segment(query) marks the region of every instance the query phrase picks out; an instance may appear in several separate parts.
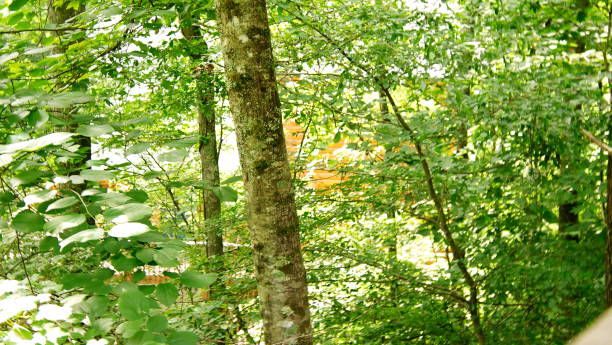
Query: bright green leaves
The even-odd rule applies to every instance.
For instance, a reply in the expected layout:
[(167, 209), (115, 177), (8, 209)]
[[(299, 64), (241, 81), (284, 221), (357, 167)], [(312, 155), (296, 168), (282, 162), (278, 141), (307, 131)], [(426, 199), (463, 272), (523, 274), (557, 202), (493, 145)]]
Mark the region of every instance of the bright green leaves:
[(60, 132), (56, 132), (42, 137), (21, 142), (14, 143), (5, 145), (0, 145), (0, 154), (7, 153), (15, 153), (20, 151), (24, 151), (31, 152), (39, 150), (47, 146), (52, 145), (59, 145), (64, 143), (74, 135), (73, 133)]
[(147, 321), (147, 329), (152, 332), (160, 332), (166, 330), (168, 326), (168, 322), (165, 316), (161, 315), (151, 316)]
[(129, 203), (129, 204), (117, 206), (110, 209), (104, 212), (104, 217), (108, 220), (115, 223), (123, 223), (142, 220), (148, 219), (152, 213), (152, 208), (144, 204), (136, 203)]
[(113, 237), (120, 238), (124, 238), (136, 236), (143, 234), (151, 230), (147, 225), (139, 223), (129, 222), (128, 223), (124, 223), (116, 225), (108, 232), (108, 235)]
[(139, 319), (137, 320), (129, 321), (125, 322), (118, 326), (117, 331), (117, 333), (122, 335), (125, 338), (131, 338), (134, 336), (144, 328), (144, 321)]
[(13, 221), (11, 223), (11, 227), (16, 231), (20, 233), (29, 233), (42, 230), (45, 223), (45, 218), (29, 210), (24, 210), (14, 217)]
[(179, 253), (175, 250), (171, 248), (163, 248), (157, 249), (153, 252), (153, 258), (156, 263), (160, 266), (165, 267), (173, 267), (178, 265), (179, 263), (178, 259)]
[(40, 190), (42, 191), (35, 192), (26, 196), (23, 201), (24, 201), (25, 205), (29, 205), (41, 203), (50, 200), (57, 195), (57, 191), (53, 190)]
[(60, 247), (62, 248), (66, 246), (71, 243), (82, 243), (94, 240), (102, 239), (104, 236), (104, 230), (97, 228), (93, 229), (89, 229), (77, 232), (77, 233), (65, 239), (59, 243)]
[(184, 160), (187, 157), (188, 153), (186, 150), (178, 149), (180, 150), (175, 150), (163, 153), (158, 156), (159, 160), (163, 161), (164, 162), (180, 162)]
[(86, 222), (86, 217), (82, 214), (69, 214), (67, 215), (59, 216), (54, 218), (48, 222), (44, 226), (44, 230), (54, 234), (58, 234), (62, 232), (67, 229), (73, 228), (82, 224)]
[(199, 341), (199, 340), (198, 336), (190, 332), (186, 332), (183, 331), (179, 332), (174, 332), (169, 335), (168, 340), (167, 340), (169, 345), (197, 345)]
[(60, 94), (54, 95), (50, 95), (47, 105), (54, 108), (67, 108), (72, 106), (76, 104), (80, 104), (87, 103), (93, 100), (93, 97), (90, 96), (83, 92), (74, 91), (76, 92), (68, 92)]
[(220, 186), (222, 187), (212, 187), (211, 189), (212, 191), (217, 197), (220, 200), (224, 202), (233, 202), (237, 201), (238, 195), (238, 193), (233, 189), (229, 187), (225, 186)]
[(107, 124), (102, 124), (104, 125), (83, 125), (78, 127), (80, 128), (77, 128), (76, 133), (84, 136), (91, 137), (95, 137), (110, 134), (114, 131), (113, 127)]
[(55, 201), (49, 205), (48, 206), (46, 210), (48, 212), (54, 210), (59, 210), (67, 208), (72, 206), (78, 203), (80, 201), (75, 197), (66, 197)]
[(12, 11), (16, 11), (20, 9), (26, 4), (30, 1), (28, 0), (13, 0), (8, 7), (9, 10)]
[(30, 112), (27, 118), (27, 121), (30, 126), (33, 127), (37, 128), (43, 125), (48, 121), (49, 117), (48, 113), (43, 109), (37, 109)]
[(90, 181), (99, 181), (112, 179), (114, 177), (114, 173), (108, 171), (100, 170), (96, 170), (86, 169), (88, 170), (83, 170), (80, 172), (80, 176), (85, 180)]
[(197, 288), (206, 288), (210, 286), (217, 278), (217, 274), (211, 273), (204, 274), (196, 272), (190, 271), (186, 271), (181, 273), (179, 279), (181, 283), (188, 287)]
[(118, 300), (118, 305), (119, 311), (124, 318), (130, 321), (137, 320), (144, 317), (146, 313), (150, 308), (150, 304), (146, 296), (141, 292), (137, 290), (131, 290), (126, 292), (122, 293)]
[(166, 306), (170, 306), (174, 304), (179, 295), (177, 288), (173, 285), (168, 283), (164, 283), (157, 286), (155, 291), (155, 295), (160, 302)]
[(141, 263), (138, 259), (124, 256), (125, 255), (119, 255), (111, 259), (111, 263), (116, 270), (119, 271), (128, 272), (139, 266)]
[(126, 150), (126, 154), (138, 154), (143, 152), (147, 150), (147, 149), (152, 145), (148, 143), (138, 143), (130, 147)]

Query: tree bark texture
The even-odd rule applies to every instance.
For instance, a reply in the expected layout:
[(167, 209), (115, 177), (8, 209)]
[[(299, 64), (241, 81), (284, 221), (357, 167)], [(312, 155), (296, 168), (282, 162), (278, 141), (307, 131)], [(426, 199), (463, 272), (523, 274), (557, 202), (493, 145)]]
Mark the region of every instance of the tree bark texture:
[(265, 0), (217, 0), (216, 2), (230, 106), (234, 121), (246, 195), (249, 227), (258, 284), (258, 291), (264, 323), (264, 335), (266, 344), (282, 345), (286, 344), (311, 345), (312, 341), (305, 272), (299, 241), (299, 226), (283, 130), (280, 102), (277, 88)]
[[(189, 14), (182, 21), (182, 32), (185, 38), (193, 45), (199, 45), (191, 52), (191, 58), (202, 63), (193, 72), (198, 88), (198, 100), (197, 109), (198, 117), (199, 153), (201, 164), (201, 178), (207, 187), (219, 187), (220, 183), (216, 129), (215, 97), (212, 70), (209, 66), (206, 54), (208, 48), (197, 26)], [(206, 222), (206, 250), (208, 259), (212, 259), (223, 254), (223, 243), (222, 230), (218, 222), (221, 211), (221, 201), (211, 189), (205, 187), (202, 192), (203, 206), (203, 215)]]

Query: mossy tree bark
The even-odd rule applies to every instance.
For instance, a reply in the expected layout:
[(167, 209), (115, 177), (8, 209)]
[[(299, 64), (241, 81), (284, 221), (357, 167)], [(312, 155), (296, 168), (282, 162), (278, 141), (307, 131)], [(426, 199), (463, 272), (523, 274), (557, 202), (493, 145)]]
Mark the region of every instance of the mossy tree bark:
[[(208, 59), (208, 47), (202, 36), (199, 28), (192, 18), (191, 13), (188, 11), (181, 19), (181, 30), (184, 37), (192, 46), (190, 50), (192, 60), (201, 63), (193, 72), (193, 76), (196, 80), (198, 92), (197, 107), (199, 130), (199, 153), (201, 164), (201, 178), (207, 187), (220, 187), (220, 177), (218, 159), (219, 155), (217, 146), (215, 100), (215, 96), (212, 69)], [(223, 253), (223, 243), (222, 230), (219, 224), (219, 219), (221, 211), (221, 202), (211, 189), (205, 188), (202, 193), (203, 203), (203, 215), (206, 222), (206, 252), (209, 259), (220, 259)]]
[(216, 0), (216, 7), (224, 58), (228, 93), (236, 131), (247, 202), (248, 218), (258, 285), (258, 290), (264, 322), (265, 344), (281, 345), (286, 344), (311, 345), (312, 341), (305, 272), (299, 241), (299, 226), (282, 124), (281, 110), (276, 81), (265, 0)]

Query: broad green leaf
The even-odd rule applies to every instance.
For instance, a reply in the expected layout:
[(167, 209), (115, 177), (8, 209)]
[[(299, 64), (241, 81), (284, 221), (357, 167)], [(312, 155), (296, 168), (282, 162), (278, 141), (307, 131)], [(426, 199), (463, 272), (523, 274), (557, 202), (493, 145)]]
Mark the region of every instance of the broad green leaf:
[(181, 283), (188, 287), (197, 288), (206, 288), (210, 286), (217, 278), (217, 274), (211, 273), (204, 274), (192, 271), (186, 271), (182, 273), (181, 272), (179, 280), (181, 281)]
[(36, 128), (41, 126), (47, 122), (49, 118), (49, 117), (48, 113), (43, 109), (37, 109), (35, 110), (30, 112), (30, 113), (27, 118), (28, 123), (31, 127), (35, 127)]
[(179, 263), (178, 258), (179, 252), (173, 249), (169, 248), (156, 249), (153, 254), (153, 258), (158, 265), (164, 267), (170, 267), (177, 266)]
[(238, 175), (236, 176), (234, 176), (223, 181), (221, 184), (231, 184), (239, 181), (242, 180), (242, 176)]
[(154, 254), (156, 250), (151, 248), (145, 248), (140, 250), (135, 254), (135, 255), (139, 260), (146, 264), (152, 261), (153, 261), (153, 254)]
[(151, 145), (152, 144), (146, 143), (138, 143), (126, 149), (126, 154), (138, 154), (143, 152), (147, 150)]
[(140, 265), (140, 261), (138, 259), (134, 258), (129, 258), (123, 255), (119, 255), (111, 260), (111, 263), (116, 270), (119, 271), (128, 272)]
[(133, 189), (125, 193), (128, 196), (138, 202), (143, 203), (149, 199), (148, 195), (145, 191), (136, 189)]
[(150, 231), (150, 229), (147, 225), (139, 223), (130, 222), (116, 225), (108, 232), (109, 236), (120, 238), (125, 238), (140, 235)]
[(60, 247), (63, 248), (69, 244), (75, 242), (80, 243), (100, 239), (104, 237), (104, 230), (97, 228), (93, 229), (89, 229), (81, 231), (67, 238), (60, 242)]
[(6, 191), (0, 191), (0, 203), (8, 203), (12, 201), (16, 198), (14, 194), (10, 192)]
[(29, 2), (29, 0), (13, 0), (9, 6), (8, 7), (10, 11), (16, 11), (23, 7), (23, 6)]
[(53, 236), (46, 236), (41, 242), (39, 246), (40, 251), (44, 252), (49, 250), (54, 249), (54, 250), (59, 248), (59, 242), (57, 238)]
[(48, 212), (54, 210), (60, 209), (64, 209), (74, 205), (78, 203), (80, 201), (75, 197), (66, 197), (55, 201), (48, 206), (46, 210)]
[(150, 217), (152, 213), (152, 209), (148, 205), (137, 203), (131, 203), (119, 206), (109, 209), (104, 212), (104, 217), (108, 220), (114, 223), (124, 223), (146, 219)]
[(128, 321), (121, 324), (117, 327), (117, 333), (121, 334), (124, 338), (130, 338), (143, 329), (145, 325), (144, 324), (144, 320), (140, 320)]
[(199, 341), (199, 337), (191, 332), (181, 331), (179, 332), (174, 332), (169, 335), (167, 341), (169, 345), (197, 345)]
[(50, 96), (50, 98), (47, 103), (48, 107), (59, 108), (67, 108), (75, 104), (80, 104), (87, 103), (93, 100), (93, 97), (90, 96), (83, 92), (74, 91), (76, 92), (68, 92), (60, 94)]
[(56, 196), (58, 191), (54, 190), (43, 190), (27, 195), (23, 200), (26, 205), (30, 205), (39, 203), (44, 202), (50, 200)]
[(155, 295), (161, 303), (167, 306), (174, 304), (179, 295), (177, 288), (173, 285), (168, 283), (164, 283), (157, 286), (156, 289)]
[(81, 177), (86, 180), (91, 181), (97, 181), (108, 180), (114, 178), (114, 173), (112, 172), (101, 170), (93, 170), (87, 169), (89, 170), (82, 170), (80, 173)]
[(165, 330), (168, 326), (168, 322), (165, 316), (161, 315), (157, 315), (149, 318), (147, 322), (147, 329), (152, 332), (160, 332)]
[(186, 137), (188, 138), (184, 138), (172, 141), (166, 143), (166, 146), (174, 148), (187, 148), (191, 147), (197, 143), (199, 138), (195, 137)]
[(129, 291), (125, 293), (121, 294), (118, 300), (118, 307), (119, 311), (124, 318), (130, 321), (141, 319), (145, 314), (148, 309), (149, 304), (144, 294), (137, 290), (135, 291)]
[(61, 132), (57, 132), (42, 137), (21, 142), (14, 143), (5, 145), (0, 145), (0, 154), (7, 153), (14, 153), (20, 151), (25, 151), (29, 152), (36, 151), (44, 147), (51, 145), (59, 145), (65, 142), (69, 139), (75, 134), (71, 133)]
[(106, 134), (110, 134), (114, 131), (113, 127), (107, 124), (102, 124), (104, 125), (83, 125), (78, 127), (80, 128), (77, 128), (76, 133), (87, 137), (94, 137), (101, 136)]
[(45, 223), (45, 219), (41, 216), (29, 210), (26, 210), (21, 212), (15, 217), (11, 223), (11, 227), (16, 231), (20, 233), (28, 233), (42, 230)]
[(107, 311), (109, 304), (109, 298), (104, 296), (93, 296), (77, 305), (76, 309), (86, 314), (91, 318), (94, 319), (102, 315)]
[(227, 186), (222, 186), (220, 187), (215, 187), (211, 188), (212, 192), (223, 202), (233, 202), (237, 201), (238, 195), (238, 193), (233, 189)]
[(69, 229), (85, 223), (86, 219), (85, 215), (79, 214), (70, 214), (56, 217), (51, 220), (44, 225), (44, 231), (50, 232), (54, 234), (58, 234), (67, 229)]
[(165, 162), (180, 162), (187, 157), (188, 153), (186, 150), (184, 150), (178, 149), (180, 150), (175, 150), (163, 153), (158, 156), (159, 160)]

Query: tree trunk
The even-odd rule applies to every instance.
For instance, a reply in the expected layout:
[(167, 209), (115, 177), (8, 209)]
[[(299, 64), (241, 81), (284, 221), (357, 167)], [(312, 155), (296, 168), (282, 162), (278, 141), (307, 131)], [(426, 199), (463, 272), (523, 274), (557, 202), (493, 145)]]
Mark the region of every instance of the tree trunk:
[(199, 131), (199, 152), (201, 164), (201, 178), (208, 188), (203, 189), (202, 197), (203, 201), (203, 215), (206, 222), (206, 250), (207, 256), (210, 260), (219, 259), (223, 252), (223, 245), (222, 230), (219, 223), (221, 208), (221, 201), (210, 188), (219, 187), (220, 183), (220, 175), (218, 161), (218, 152), (215, 125), (216, 125), (215, 98), (212, 70), (212, 65), (208, 65), (208, 48), (197, 26), (188, 12), (181, 20), (183, 37), (192, 44), (191, 58), (202, 63), (193, 72), (198, 87), (198, 102), (197, 107)]
[[(50, 23), (57, 25), (65, 24), (70, 19), (82, 13), (86, 8), (82, 5), (77, 8), (68, 8), (71, 2), (67, 1), (60, 2), (56, 0), (49, 0), (48, 5), (48, 19)], [(75, 142), (80, 146), (81, 157), (69, 163), (62, 165), (68, 175), (79, 174), (87, 161), (91, 160), (92, 156), (92, 147), (91, 138), (84, 136), (78, 135), (74, 137)], [(64, 130), (69, 132), (73, 132), (77, 129), (77, 124), (71, 122), (70, 114), (72, 109), (54, 109), (53, 112), (68, 124)], [(58, 53), (66, 53), (66, 47), (60, 45), (53, 50)], [(73, 189), (79, 192), (85, 188), (84, 184), (71, 186)], [(62, 32), (57, 32), (56, 35), (61, 36)], [(65, 84), (64, 87), (72, 86), (69, 84)], [(90, 224), (93, 220), (89, 219)]]
[(299, 240), (299, 226), (282, 124), (281, 108), (277, 88), (265, 0), (216, 0), (216, 7), (225, 64), (225, 72), (231, 111), (233, 115), (245, 188), (248, 214), (248, 220), (264, 325), (265, 344), (283, 345), (287, 344), (310, 345), (312, 340), (306, 278)]

